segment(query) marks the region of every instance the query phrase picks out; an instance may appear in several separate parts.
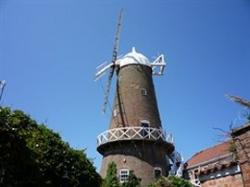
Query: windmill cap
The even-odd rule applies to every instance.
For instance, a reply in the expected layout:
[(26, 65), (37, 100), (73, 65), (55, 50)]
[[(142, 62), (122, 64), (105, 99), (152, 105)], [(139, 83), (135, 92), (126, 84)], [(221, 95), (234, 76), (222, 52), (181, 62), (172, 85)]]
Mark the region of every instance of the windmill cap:
[(145, 65), (151, 67), (151, 63), (150, 63), (149, 59), (142, 54), (137, 52), (135, 49), (135, 47), (133, 47), (131, 52), (128, 53), (122, 57), (123, 58), (118, 59), (116, 63), (121, 67), (132, 64), (138, 64)]

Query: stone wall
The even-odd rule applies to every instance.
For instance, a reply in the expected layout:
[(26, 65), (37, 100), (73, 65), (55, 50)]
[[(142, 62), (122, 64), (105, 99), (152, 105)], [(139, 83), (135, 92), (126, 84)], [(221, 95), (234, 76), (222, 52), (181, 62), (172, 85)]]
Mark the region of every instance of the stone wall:
[[(240, 166), (235, 163), (231, 163), (233, 165), (221, 166), (219, 170), (218, 168), (214, 168), (212, 172), (212, 170), (208, 170), (206, 171), (205, 167), (209, 167), (209, 165), (198, 166), (192, 169), (188, 169), (190, 170), (186, 172), (189, 176), (189, 180), (193, 182), (192, 183), (202, 187), (244, 187), (243, 183), (242, 176), (240, 169)], [(219, 164), (218, 160), (211, 165), (217, 166), (215, 165), (220, 165)]]
[(201, 186), (202, 187), (243, 187), (242, 178), (240, 173), (235, 175), (223, 177), (209, 180), (202, 183)]
[(236, 157), (239, 163), (241, 168), (244, 185), (244, 187), (250, 187), (250, 123), (247, 124), (239, 128), (233, 130), (232, 135), (233, 141), (236, 147)]

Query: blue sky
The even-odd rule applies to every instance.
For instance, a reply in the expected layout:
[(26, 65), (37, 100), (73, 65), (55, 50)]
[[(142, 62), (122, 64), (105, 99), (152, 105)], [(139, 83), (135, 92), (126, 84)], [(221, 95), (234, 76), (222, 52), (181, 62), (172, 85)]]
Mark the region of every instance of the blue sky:
[(104, 115), (100, 111), (103, 100), (103, 92), (100, 82), (93, 82), (96, 67), (103, 62), (111, 59), (114, 34), (116, 22), (120, 8), (124, 8), (124, 21), (121, 35), (120, 54), (126, 54), (134, 45), (138, 51), (152, 59), (160, 53), (166, 54), (167, 66), (164, 76), (154, 78), (159, 108), (163, 127), (174, 135), (177, 149), (181, 152), (186, 160), (198, 151), (221, 141), (220, 132), (213, 129), (215, 127), (228, 130), (230, 123), (236, 124), (243, 121), (240, 118), (243, 108), (225, 98), (225, 94), (234, 94), (250, 99), (250, 6), (250, 0), (152, 0), (144, 1), (140, 0), (114, 1), (108, 0), (104, 1), (98, 0), (87, 1), (77, 0), (0, 0), (0, 79), (8, 81), (1, 105), (10, 106), (16, 109), (21, 109), (28, 113), (39, 122), (46, 123), (48, 127), (59, 133), (65, 141), (69, 142), (72, 147), (86, 149), (88, 156), (94, 159), (95, 164), (99, 169), (101, 161), (101, 156), (96, 150), (96, 136), (107, 128), (110, 118), (110, 110)]

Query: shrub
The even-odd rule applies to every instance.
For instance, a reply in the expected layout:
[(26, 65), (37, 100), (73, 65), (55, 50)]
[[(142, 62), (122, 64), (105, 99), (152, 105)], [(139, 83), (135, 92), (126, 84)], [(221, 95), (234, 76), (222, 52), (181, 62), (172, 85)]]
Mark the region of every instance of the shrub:
[(162, 177), (160, 178), (156, 181), (149, 185), (149, 187), (193, 187), (193, 185), (188, 181), (182, 178), (177, 177), (173, 176), (168, 176), (170, 177)]

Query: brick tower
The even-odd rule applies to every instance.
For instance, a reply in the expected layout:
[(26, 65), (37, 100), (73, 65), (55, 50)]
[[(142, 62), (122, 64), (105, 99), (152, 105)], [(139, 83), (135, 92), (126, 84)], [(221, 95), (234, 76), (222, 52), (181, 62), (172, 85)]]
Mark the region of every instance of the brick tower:
[[(141, 185), (146, 186), (156, 178), (162, 175), (168, 175), (169, 166), (168, 157), (174, 150), (173, 139), (170, 134), (166, 134), (162, 127), (155, 92), (152, 75), (162, 75), (165, 65), (164, 56), (160, 55), (155, 61), (151, 62), (145, 56), (137, 52), (134, 47), (131, 52), (116, 60), (114, 64), (117, 77), (115, 98), (113, 104), (111, 121), (108, 130), (100, 134), (97, 138), (97, 149), (99, 153), (103, 155), (101, 170), (100, 173), (105, 178), (108, 165), (112, 161), (116, 163), (120, 182), (125, 182), (127, 179), (130, 171), (133, 170), (135, 175), (141, 179)], [(108, 65), (99, 72), (100, 75), (112, 65)]]

